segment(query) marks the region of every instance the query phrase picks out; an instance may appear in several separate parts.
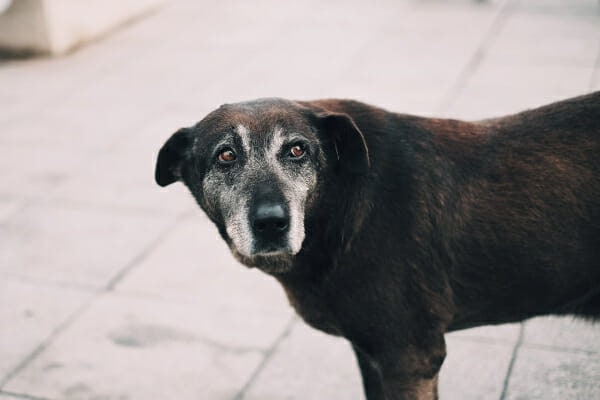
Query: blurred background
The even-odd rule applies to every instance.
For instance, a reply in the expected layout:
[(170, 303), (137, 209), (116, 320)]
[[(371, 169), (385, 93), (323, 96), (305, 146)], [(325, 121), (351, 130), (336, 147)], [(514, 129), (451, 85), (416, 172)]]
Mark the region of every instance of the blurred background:
[[(154, 161), (161, 144), (179, 127), (191, 125), (222, 103), (273, 96), (301, 99), (340, 97), (358, 99), (400, 112), (470, 119), (498, 116), (600, 89), (600, 10), (598, 0), (350, 0), (260, 1), (206, 0), (0, 0), (0, 260), (0, 400), (115, 399), (224, 399), (233, 400), (308, 399), (363, 399), (358, 371), (348, 343), (307, 328), (294, 314), (276, 281), (236, 263), (214, 229), (181, 184), (162, 189), (153, 183)], [(549, 317), (508, 325), (473, 329), (447, 335), (449, 356), (440, 374), (441, 399), (600, 399), (600, 327), (571, 319)]]

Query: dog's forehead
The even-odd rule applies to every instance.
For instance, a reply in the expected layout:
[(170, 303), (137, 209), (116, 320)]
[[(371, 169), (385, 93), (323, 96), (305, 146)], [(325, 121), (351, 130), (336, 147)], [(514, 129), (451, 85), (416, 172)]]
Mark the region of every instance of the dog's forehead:
[(312, 133), (312, 127), (303, 113), (303, 109), (293, 102), (281, 99), (261, 99), (253, 101), (223, 105), (209, 116), (209, 121), (213, 131), (233, 131), (241, 135), (250, 135), (254, 139), (258, 139), (270, 137), (276, 132), (283, 135), (295, 133), (300, 134)]

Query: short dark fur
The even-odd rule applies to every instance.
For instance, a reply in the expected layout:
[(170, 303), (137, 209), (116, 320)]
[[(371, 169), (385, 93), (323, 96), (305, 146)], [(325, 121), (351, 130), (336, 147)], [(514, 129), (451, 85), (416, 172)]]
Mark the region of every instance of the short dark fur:
[[(287, 121), (308, 126), (316, 132), (326, 163), (320, 164), (319, 183), (305, 215), (306, 237), (300, 254), (280, 262), (287, 263), (282, 269), (264, 268), (281, 282), (298, 313), (313, 327), (348, 338), (356, 352), (368, 399), (437, 399), (437, 375), (445, 356), (444, 332), (476, 326), (518, 321), (540, 314), (572, 314), (591, 319), (600, 318), (600, 91), (510, 116), (475, 123), (397, 114), (354, 101), (330, 100), (308, 102), (268, 101), (270, 111), (253, 116), (266, 126)], [(228, 123), (217, 115), (210, 116), (212, 124), (202, 123), (173, 137), (162, 150), (157, 165), (157, 181), (164, 185), (181, 178), (190, 188), (202, 206), (200, 155), (189, 155), (189, 135), (200, 135), (211, 141), (209, 132), (216, 123)], [(217, 214), (206, 210), (227, 240)], [(264, 111), (264, 101), (256, 106)]]

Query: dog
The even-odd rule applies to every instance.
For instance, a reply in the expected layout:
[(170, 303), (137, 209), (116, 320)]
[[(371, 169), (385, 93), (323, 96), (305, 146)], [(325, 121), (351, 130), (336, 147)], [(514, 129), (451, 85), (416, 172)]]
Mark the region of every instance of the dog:
[(292, 101), (272, 98), (221, 106), (192, 127), (180, 129), (168, 139), (158, 154), (155, 177), (160, 187), (182, 180), (215, 226), (241, 264), (272, 274), (283, 286), (292, 306), (308, 324), (325, 332), (347, 338), (355, 351), (367, 400), (437, 399), (437, 376), (446, 354), (444, 333), (481, 325), (514, 322), (545, 314), (571, 314), (593, 320), (600, 318), (600, 91), (509, 116), (473, 122), (398, 114), (352, 100)]

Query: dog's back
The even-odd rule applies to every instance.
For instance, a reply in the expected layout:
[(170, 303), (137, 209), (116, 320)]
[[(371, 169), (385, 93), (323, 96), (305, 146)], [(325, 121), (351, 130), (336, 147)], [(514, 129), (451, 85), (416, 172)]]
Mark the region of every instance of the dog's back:
[[(457, 274), (456, 288), (460, 291), (461, 283), (470, 281), (472, 273), (481, 282), (466, 289), (472, 294), (478, 293), (482, 306), (481, 317), (485, 323), (486, 299), (495, 298), (488, 306), (500, 309), (498, 317), (510, 320), (518, 316), (525, 317), (541, 313), (562, 313), (573, 312), (586, 316), (600, 316), (600, 93), (595, 93), (522, 113), (502, 119), (483, 122), (487, 139), (480, 149), (480, 168), (470, 169), (478, 173), (462, 181), (464, 207), (469, 209), (471, 213), (464, 226), (465, 243), (471, 265), (464, 268), (468, 275)], [(485, 290), (478, 290), (477, 285), (488, 282)]]
[[(600, 92), (513, 115), (474, 123), (385, 113), (377, 109), (362, 109), (360, 103), (351, 102), (338, 108), (352, 116), (365, 135), (371, 153), (377, 193), (391, 193), (396, 200), (382, 198), (373, 208), (383, 215), (398, 215), (398, 208), (406, 208), (411, 218), (401, 222), (409, 225), (410, 235), (399, 234), (415, 247), (424, 242), (434, 246), (433, 254), (411, 253), (423, 264), (428, 264), (421, 258), (432, 257), (431, 262), (448, 274), (456, 313), (450, 328), (513, 321), (544, 313), (575, 313), (589, 317), (600, 316)], [(401, 202), (406, 190), (411, 195)]]

